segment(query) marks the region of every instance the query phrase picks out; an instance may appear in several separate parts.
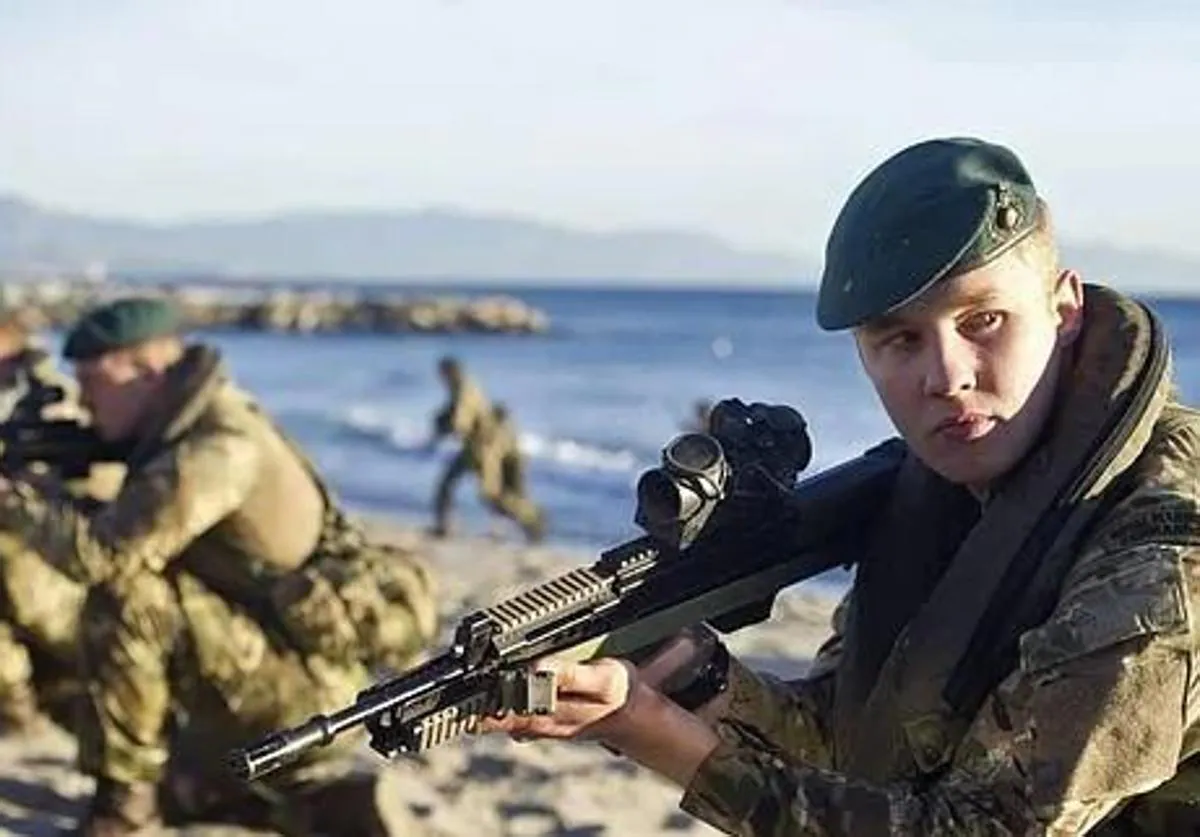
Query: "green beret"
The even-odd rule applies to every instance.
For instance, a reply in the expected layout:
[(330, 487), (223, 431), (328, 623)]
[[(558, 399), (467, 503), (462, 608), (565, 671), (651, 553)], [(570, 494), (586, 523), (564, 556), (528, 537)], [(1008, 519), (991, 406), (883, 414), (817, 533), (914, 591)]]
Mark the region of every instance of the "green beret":
[(62, 352), (64, 358), (73, 361), (89, 360), (112, 351), (137, 344), (153, 338), (176, 334), (180, 327), (180, 316), (174, 305), (163, 299), (143, 297), (122, 299), (107, 303), (87, 312), (79, 319), (66, 336)]
[(968, 137), (925, 141), (902, 150), (879, 165), (853, 191), (838, 216), (827, 243), (817, 309), (818, 324), (827, 331), (850, 328), (902, 306), (939, 280), (973, 270), (1000, 256), (1037, 227), (1037, 193), (1029, 175), (1018, 157), (1007, 148)]

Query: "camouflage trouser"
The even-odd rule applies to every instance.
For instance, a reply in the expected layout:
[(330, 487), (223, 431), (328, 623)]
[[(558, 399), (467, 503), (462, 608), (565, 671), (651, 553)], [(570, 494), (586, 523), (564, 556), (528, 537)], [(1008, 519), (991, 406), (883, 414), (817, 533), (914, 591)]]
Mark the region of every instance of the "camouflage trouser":
[(85, 595), (83, 586), (69, 579), (10, 535), (0, 533), (0, 714), (7, 704), (17, 702), (32, 691), (34, 696), (60, 723), (71, 726), (70, 695), (79, 690), (78, 665), (78, 626)]
[[(0, 532), (0, 717), (11, 718), (18, 707), (35, 705), (64, 727), (74, 729), (77, 720), (75, 706), (82, 689), (79, 667), (78, 628), (86, 591), (84, 586), (65, 576), (10, 532)], [(119, 489), (125, 468), (115, 463), (95, 464), (87, 477), (66, 482), (65, 488), (74, 501), (86, 507), (113, 498)]]
[[(169, 767), (184, 765), (192, 780), (217, 786), (228, 782), (222, 759), (228, 750), (276, 729), (298, 723), (319, 712), (329, 712), (351, 702), (368, 681), (367, 671), (357, 664), (336, 666), (286, 650), (240, 608), (228, 603), (190, 575), (181, 573), (171, 578), (145, 573), (91, 588), (84, 606), (82, 638), (83, 672), (88, 684), (87, 712), (80, 730), (79, 766), (87, 773), (125, 783), (160, 780)], [(342, 747), (315, 749), (310, 760), (280, 774), (272, 781), (282, 786), (342, 771), (346, 749), (362, 742), (348, 735)]]
[(470, 470), (478, 474), (480, 497), (489, 508), (513, 520), (528, 531), (541, 525), (542, 511), (527, 495), (522, 464), (519, 455), (488, 451), (472, 451), (464, 448), (448, 465), (439, 482), (435, 498), (435, 524), (444, 530), (449, 522), (453, 493), (459, 480)]

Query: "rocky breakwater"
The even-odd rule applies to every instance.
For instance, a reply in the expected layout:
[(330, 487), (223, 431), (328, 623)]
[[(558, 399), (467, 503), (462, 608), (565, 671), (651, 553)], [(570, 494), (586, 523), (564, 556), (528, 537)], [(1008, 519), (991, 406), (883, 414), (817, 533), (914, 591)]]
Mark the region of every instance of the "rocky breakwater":
[(465, 333), (536, 334), (547, 332), (550, 321), (544, 312), (516, 298), (497, 294), (463, 295), (351, 292), (193, 285), (162, 286), (39, 282), (35, 284), (5, 284), (0, 293), (0, 306), (21, 311), (36, 328), (60, 328), (68, 326), (86, 309), (107, 299), (133, 295), (154, 295), (172, 299), (181, 309), (189, 328), (211, 330), (258, 330), (282, 332)]

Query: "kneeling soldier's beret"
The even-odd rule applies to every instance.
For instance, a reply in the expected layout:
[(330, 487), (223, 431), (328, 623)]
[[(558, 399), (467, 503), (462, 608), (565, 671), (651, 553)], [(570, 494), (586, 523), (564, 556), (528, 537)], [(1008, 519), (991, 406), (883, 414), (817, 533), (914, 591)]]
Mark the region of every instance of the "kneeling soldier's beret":
[(146, 297), (121, 299), (104, 304), (85, 313), (67, 334), (62, 352), (64, 358), (73, 361), (89, 360), (115, 350), (135, 345), (148, 340), (178, 333), (181, 324), (177, 308), (166, 300)]

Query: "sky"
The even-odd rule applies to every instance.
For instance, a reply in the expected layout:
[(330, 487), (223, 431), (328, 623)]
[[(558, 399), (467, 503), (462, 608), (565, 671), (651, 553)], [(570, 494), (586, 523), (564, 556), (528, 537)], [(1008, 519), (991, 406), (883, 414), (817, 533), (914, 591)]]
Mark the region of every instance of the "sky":
[(414, 209), (436, 207), (520, 215), (587, 229), (688, 228), (715, 233), (738, 245), (819, 258), (830, 225), (847, 193), (871, 167), (906, 144), (938, 135), (973, 135), (1008, 144), (1024, 158), (1065, 236), (1200, 255), (1195, 229), (1200, 181), (1200, 3), (1104, 0), (907, 2), (900, 0), (92, 0), (0, 0), (0, 188), (54, 208), (154, 221), (256, 215), (290, 209)]

